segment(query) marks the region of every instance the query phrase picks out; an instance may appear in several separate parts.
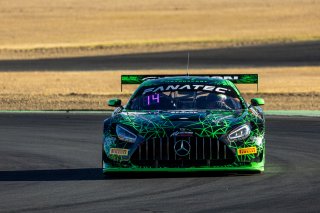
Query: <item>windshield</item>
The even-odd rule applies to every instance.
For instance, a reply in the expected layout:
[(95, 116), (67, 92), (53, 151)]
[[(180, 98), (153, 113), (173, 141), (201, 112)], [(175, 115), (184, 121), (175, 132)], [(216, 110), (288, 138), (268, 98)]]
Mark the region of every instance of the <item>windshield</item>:
[(230, 87), (226, 88), (222, 87), (207, 86), (203, 86), (201, 91), (201, 88), (194, 87), (200, 85), (190, 85), (187, 88), (185, 84), (181, 90), (181, 85), (169, 85), (172, 87), (168, 89), (165, 89), (169, 87), (164, 86), (147, 88), (143, 88), (138, 91), (135, 96), (131, 99), (126, 108), (130, 110), (191, 110), (195, 109), (206, 110), (238, 110), (243, 109), (241, 102), (236, 92)]

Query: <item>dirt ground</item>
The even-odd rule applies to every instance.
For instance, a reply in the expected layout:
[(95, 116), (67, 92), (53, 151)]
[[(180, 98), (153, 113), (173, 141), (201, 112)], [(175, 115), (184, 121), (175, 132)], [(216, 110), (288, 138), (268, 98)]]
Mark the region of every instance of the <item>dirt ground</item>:
[[(106, 104), (106, 100), (113, 97), (117, 97), (122, 98), (125, 104), (130, 95), (137, 86), (123, 85), (123, 92), (120, 92), (120, 78), (121, 74), (145, 74), (156, 73), (169, 74), (184, 73), (183, 71), (175, 70), (164, 71), (162, 70), (154, 70), (141, 72), (130, 71), (122, 72), (106, 72), (102, 71), (90, 72), (0, 72), (0, 83), (1, 87), (0, 96), (0, 110), (66, 110), (79, 109), (96, 110), (111, 109)], [(244, 72), (237, 69), (227, 69), (220, 73), (259, 73), (259, 91), (257, 92), (256, 85), (238, 85), (238, 87), (248, 101), (253, 97), (263, 97), (266, 101), (265, 109), (272, 110), (320, 110), (320, 84), (316, 83), (320, 81), (320, 67), (316, 66), (312, 67), (306, 67), (294, 68), (290, 67), (282, 68), (254, 68), (248, 69)], [(202, 70), (201, 73), (217, 73), (217, 70)], [(197, 74), (198, 70), (190, 70), (190, 74)]]
[(0, 59), (24, 58), (60, 57), (86, 55), (117, 54), (159, 51), (166, 51), (188, 49), (198, 49), (220, 47), (228, 47), (269, 43), (320, 40), (320, 5), (318, 1), (310, 0), (299, 1), (285, 0), (267, 0), (263, 1), (257, 0), (197, 0), (137, 0), (133, 1), (121, 0), (94, 0), (90, 1), (84, 0), (27, 0), (0, 1)]
[(13, 0), (0, 2), (0, 110), (68, 110), (77, 109), (100, 110), (109, 109), (104, 102), (111, 97), (121, 97), (125, 102), (135, 88), (126, 86), (121, 94), (120, 89), (120, 73), (139, 73), (138, 70), (144, 70), (144, 74), (160, 73), (164, 74), (185, 73), (185, 51), (191, 51), (193, 68), (189, 73), (258, 73), (260, 81), (258, 94), (255, 86), (239, 85), (240, 89), (249, 102), (250, 97), (262, 97), (266, 99), (265, 109), (276, 110), (320, 110), (320, 68), (319, 64), (320, 18), (320, 5), (318, 0), (264, 0), (214, 0), (137, 0), (133, 1), (123, 0), (54, 0)]

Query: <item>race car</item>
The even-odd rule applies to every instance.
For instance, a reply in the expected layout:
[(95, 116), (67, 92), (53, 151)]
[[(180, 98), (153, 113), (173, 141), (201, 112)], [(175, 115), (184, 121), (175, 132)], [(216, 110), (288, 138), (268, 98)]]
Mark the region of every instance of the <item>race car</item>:
[(120, 99), (115, 98), (108, 101), (108, 105), (116, 108), (111, 117), (104, 120), (102, 158), (103, 174), (115, 172), (140, 172), (149, 171), (153, 172), (164, 171), (168, 172), (207, 171), (253, 171), (260, 172), (264, 171), (265, 157), (265, 119), (261, 106), (265, 104), (263, 98), (253, 98), (249, 105), (243, 98), (234, 83), (258, 84), (258, 74), (244, 74), (240, 75), (227, 75), (167, 76), (125, 75), (121, 76), (121, 89), (123, 84), (141, 84), (123, 107)]

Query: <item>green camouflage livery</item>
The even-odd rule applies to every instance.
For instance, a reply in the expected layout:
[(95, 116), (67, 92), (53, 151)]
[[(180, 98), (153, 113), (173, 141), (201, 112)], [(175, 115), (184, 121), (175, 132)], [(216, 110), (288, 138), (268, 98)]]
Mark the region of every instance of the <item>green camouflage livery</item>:
[[(134, 81), (141, 84), (132, 96), (127, 105), (123, 107), (112, 101), (112, 106), (118, 106), (111, 117), (104, 121), (103, 147), (102, 154), (103, 172), (142, 171), (206, 171), (210, 170), (223, 171), (264, 171), (265, 155), (265, 122), (263, 112), (259, 105), (263, 104), (263, 99), (253, 99), (251, 105), (247, 104), (234, 84), (229, 80), (205, 76), (181, 76), (171, 77), (157, 76), (153, 79), (140, 80)], [(149, 98), (157, 94), (157, 99), (153, 102), (159, 102), (159, 92), (167, 92), (171, 94), (175, 89), (190, 99), (189, 90), (194, 94), (202, 94), (207, 91), (218, 94), (231, 92), (241, 104), (241, 109), (204, 109), (200, 108), (160, 110), (148, 109), (137, 110), (130, 108), (135, 98), (143, 95)], [(126, 76), (127, 80), (136, 78)], [(249, 75), (246, 79), (254, 78)], [(200, 98), (191, 100), (196, 101), (202, 99)]]

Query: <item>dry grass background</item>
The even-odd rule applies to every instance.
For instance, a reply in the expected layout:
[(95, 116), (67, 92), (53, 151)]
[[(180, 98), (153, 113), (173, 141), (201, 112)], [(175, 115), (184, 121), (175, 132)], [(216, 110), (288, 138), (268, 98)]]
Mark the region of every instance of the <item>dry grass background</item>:
[[(120, 77), (121, 73), (130, 74), (147, 74), (151, 73), (168, 74), (184, 73), (175, 69), (170, 71), (152, 70), (151, 71), (137, 72), (130, 71), (124, 72), (97, 71), (95, 72), (0, 72), (0, 110), (32, 110), (83, 109), (94, 110), (111, 109), (106, 106), (106, 100), (112, 97), (121, 97), (125, 103), (136, 86), (125, 85), (122, 94), (120, 91)], [(320, 100), (320, 74), (320, 67), (316, 67), (284, 68), (252, 68), (248, 69), (244, 72), (237, 69), (211, 70), (204, 70), (200, 73), (258, 73), (260, 78), (259, 91), (257, 94), (255, 85), (237, 85), (248, 101), (253, 97), (259, 96), (266, 99), (266, 104), (265, 109), (273, 110), (278, 109), (290, 109), (319, 110)], [(200, 71), (190, 70), (190, 74), (196, 74)]]
[[(44, 58), (51, 57), (63, 57), (89, 55), (107, 55), (129, 53), (135, 53), (239, 46), (272, 43), (282, 43), (300, 41), (320, 40), (320, 5), (319, 0), (240, 0), (137, 0), (133, 1), (123, 0), (27, 0), (14, 0), (8, 1), (2, 0), (0, 4), (0, 59)], [(40, 110), (63, 109), (106, 109), (105, 100), (111, 97), (118, 96), (126, 100), (134, 88), (125, 87), (124, 93), (120, 93), (120, 72), (96, 71), (96, 72), (0, 72), (0, 110)], [(261, 81), (259, 94), (255, 94), (255, 86), (239, 86), (245, 97), (261, 96), (265, 98), (267, 103), (264, 109), (314, 109), (319, 110), (320, 82), (319, 67), (294, 67), (266, 68), (245, 69), (249, 73), (259, 73)], [(162, 71), (158, 70), (150, 70), (143, 73), (179, 73), (175, 70)], [(238, 69), (222, 69), (227, 73), (245, 73)], [(203, 70), (202, 73), (221, 72), (221, 70)]]
[(276, 42), (288, 42), (304, 40), (316, 40), (320, 38), (320, 5), (318, 0), (267, 0), (263, 1), (257, 0), (159, 0), (137, 0), (133, 1), (123, 0), (54, 0), (13, 0), (9, 1), (0, 1), (0, 58), (25, 58), (54, 57), (76, 55), (114, 54), (121, 53), (206, 48)]

